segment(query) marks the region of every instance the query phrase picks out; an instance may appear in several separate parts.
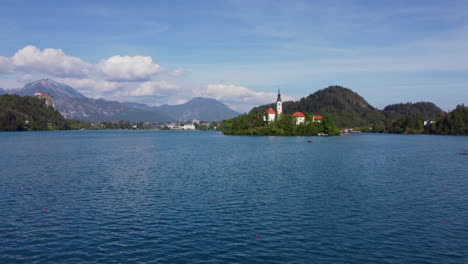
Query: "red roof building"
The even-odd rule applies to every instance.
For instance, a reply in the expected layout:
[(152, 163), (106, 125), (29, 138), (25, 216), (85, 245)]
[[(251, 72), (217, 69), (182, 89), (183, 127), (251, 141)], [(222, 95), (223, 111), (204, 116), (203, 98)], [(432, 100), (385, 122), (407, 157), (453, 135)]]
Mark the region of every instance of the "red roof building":
[(267, 110), (267, 114), (276, 114), (276, 113), (270, 106)]
[(296, 125), (302, 124), (300, 123), (305, 123), (305, 115), (303, 113), (299, 112), (295, 112), (292, 116), (294, 119), (295, 117)]
[(313, 118), (313, 122), (322, 122), (323, 117), (322, 116), (314, 115)]
[(38, 95), (51, 95), (48, 93), (44, 93), (37, 91), (35, 93), (36, 97)]
[(264, 121), (268, 123), (275, 120), (276, 113), (270, 106), (266, 111), (264, 117), (263, 116)]
[(291, 116), (294, 117), (304, 117), (306, 116), (302, 113), (300, 112), (296, 112)]

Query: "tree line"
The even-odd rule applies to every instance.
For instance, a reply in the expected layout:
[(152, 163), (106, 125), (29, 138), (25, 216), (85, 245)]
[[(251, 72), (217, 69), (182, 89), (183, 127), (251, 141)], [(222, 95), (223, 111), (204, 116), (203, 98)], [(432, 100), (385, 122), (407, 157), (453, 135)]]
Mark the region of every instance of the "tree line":
[(419, 133), (432, 134), (457, 135), (468, 135), (468, 108), (462, 104), (458, 106), (453, 110), (448, 113), (439, 113), (433, 121), (424, 125), (424, 121), (428, 121), (428, 119), (419, 113), (402, 116), (396, 120), (387, 120), (375, 123), (367, 129), (363, 128), (363, 132), (388, 133), (421, 134)]

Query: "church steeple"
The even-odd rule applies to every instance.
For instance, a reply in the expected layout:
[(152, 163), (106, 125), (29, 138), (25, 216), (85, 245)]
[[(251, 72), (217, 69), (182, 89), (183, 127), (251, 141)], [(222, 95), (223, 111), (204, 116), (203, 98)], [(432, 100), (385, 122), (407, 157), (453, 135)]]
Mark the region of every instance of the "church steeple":
[(278, 95), (276, 103), (276, 106), (277, 114), (280, 115), (282, 114), (282, 103), (280, 89), (278, 89)]

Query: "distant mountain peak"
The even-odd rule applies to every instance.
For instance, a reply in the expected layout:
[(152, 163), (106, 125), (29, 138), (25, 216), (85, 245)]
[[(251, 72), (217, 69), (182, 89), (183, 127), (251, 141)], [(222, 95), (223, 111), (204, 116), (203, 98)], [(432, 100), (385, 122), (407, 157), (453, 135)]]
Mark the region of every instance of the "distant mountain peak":
[(55, 98), (87, 98), (73, 88), (65, 84), (61, 83), (51, 79), (45, 78), (28, 83), (22, 88), (17, 90), (15, 93), (20, 95), (27, 96), (33, 96), (36, 91), (44, 92), (49, 93)]
[(214, 102), (222, 104), (223, 103), (213, 98), (201, 97), (193, 97), (192, 99), (186, 102), (186, 104), (190, 103), (209, 102), (214, 103)]
[(52, 79), (45, 78), (43, 79), (37, 80), (26, 84), (25, 87), (40, 85), (49, 86), (59, 86), (66, 85), (61, 83), (60, 83)]
[(173, 117), (176, 121), (184, 122), (192, 120), (215, 121), (219, 121), (231, 118), (240, 114), (238, 113), (216, 99), (203, 97), (195, 97), (185, 103), (178, 105), (164, 105), (157, 108), (164, 111)]

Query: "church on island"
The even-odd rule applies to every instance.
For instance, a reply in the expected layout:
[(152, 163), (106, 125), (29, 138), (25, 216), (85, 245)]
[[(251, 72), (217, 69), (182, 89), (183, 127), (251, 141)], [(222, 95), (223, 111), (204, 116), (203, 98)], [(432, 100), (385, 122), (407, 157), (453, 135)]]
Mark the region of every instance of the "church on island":
[[(276, 118), (280, 118), (280, 117), (283, 113), (281, 95), (279, 88), (278, 90), (278, 94), (276, 104), (276, 111), (271, 107), (268, 108), (265, 113), (263, 117), (263, 121), (268, 124), (274, 121), (275, 121)], [(305, 116), (303, 113), (299, 112), (295, 112), (292, 116), (294, 118), (296, 125), (298, 125), (302, 123), (305, 123)], [(321, 123), (323, 118), (322, 116), (317, 115), (313, 115), (312, 118), (312, 122), (317, 122)]]

